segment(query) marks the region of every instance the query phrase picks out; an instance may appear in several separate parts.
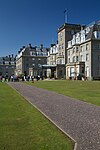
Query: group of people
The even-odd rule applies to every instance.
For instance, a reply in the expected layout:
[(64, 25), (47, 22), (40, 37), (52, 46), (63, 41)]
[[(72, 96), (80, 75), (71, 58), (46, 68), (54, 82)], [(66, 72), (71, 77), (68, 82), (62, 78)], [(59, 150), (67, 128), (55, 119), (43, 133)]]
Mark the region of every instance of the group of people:
[(34, 78), (36, 81), (40, 80), (40, 78), (43, 80), (43, 77), (41, 77), (38, 75), (36, 77), (28, 75), (26, 76), (24, 75), (20, 76), (16, 76), (13, 74), (10, 76), (6, 75), (4, 76), (0, 75), (0, 81), (3, 82), (12, 82), (25, 81), (30, 81), (34, 82)]
[(0, 75), (0, 81), (3, 82), (11, 82), (18, 81), (18, 77), (14, 75), (9, 76), (7, 75), (4, 76)]

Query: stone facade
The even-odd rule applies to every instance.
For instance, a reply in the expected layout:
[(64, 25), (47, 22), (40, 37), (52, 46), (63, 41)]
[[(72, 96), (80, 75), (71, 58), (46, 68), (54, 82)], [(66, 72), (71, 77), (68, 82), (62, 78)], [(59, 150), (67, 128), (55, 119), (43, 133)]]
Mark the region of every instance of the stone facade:
[(71, 24), (65, 23), (65, 24), (61, 26), (58, 30), (58, 48), (57, 63), (57, 69), (56, 67), (57, 73), (57, 77), (60, 78), (65, 78), (66, 74), (66, 68), (65, 66), (67, 62), (67, 58), (66, 55), (67, 55), (66, 51), (67, 53), (66, 49), (68, 45), (68, 41), (71, 40), (74, 34), (81, 30), (81, 25), (75, 24)]
[(48, 51), (47, 65), (47, 69), (48, 67), (47, 72), (47, 77), (54, 78), (56, 78), (57, 77), (56, 72), (57, 56), (58, 54), (58, 44), (51, 44), (50, 51)]
[(44, 67), (42, 66), (47, 64), (47, 57), (49, 49), (48, 48), (44, 48), (42, 44), (40, 47), (32, 47), (30, 43), (29, 45), (20, 49), (20, 51), (18, 51), (18, 54), (16, 58), (16, 68), (15, 72), (17, 76), (18, 74), (18, 76), (23, 74), (23, 75), (27, 76), (28, 75), (36, 77), (37, 76), (46, 76), (46, 69), (42, 68)]
[(82, 78), (91, 80), (93, 79), (100, 78), (100, 26), (97, 22), (86, 27), (79, 32), (78, 32), (72, 36), (74, 37), (69, 41), (68, 40), (67, 55), (66, 73), (66, 79), (72, 78), (76, 79), (79, 75)]
[(5, 76), (9, 77), (14, 74), (16, 64), (15, 66), (15, 57), (12, 55), (11, 57), (10, 55), (5, 57), (0, 57), (0, 76), (4, 76), (5, 78)]

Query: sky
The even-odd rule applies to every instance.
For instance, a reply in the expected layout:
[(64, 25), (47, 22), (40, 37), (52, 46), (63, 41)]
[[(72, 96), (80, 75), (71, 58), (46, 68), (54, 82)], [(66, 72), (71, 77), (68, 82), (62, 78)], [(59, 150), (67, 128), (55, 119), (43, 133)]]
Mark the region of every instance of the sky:
[(0, 56), (5, 56), (13, 54), (15, 55), (19, 52), (17, 51), (23, 46), (27, 46), (31, 42), (32, 46), (36, 46), (37, 45), (39, 47), (41, 43), (42, 45), (43, 43), (44, 47), (50, 47), (51, 43), (56, 43), (57, 39), (57, 29), (62, 25), (65, 23), (64, 14), (64, 10), (68, 11), (67, 12), (68, 18), (68, 23), (87, 25), (92, 22), (95, 21), (100, 20), (100, 0), (83, 0), (85, 1), (79, 0), (0, 0)]

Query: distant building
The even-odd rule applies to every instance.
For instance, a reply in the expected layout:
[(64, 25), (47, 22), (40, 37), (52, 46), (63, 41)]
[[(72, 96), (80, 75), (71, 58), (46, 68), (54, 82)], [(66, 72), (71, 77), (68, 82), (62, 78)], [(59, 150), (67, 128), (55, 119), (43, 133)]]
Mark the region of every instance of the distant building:
[(15, 57), (12, 55), (14, 54), (4, 57), (0, 57), (0, 76), (5, 76), (9, 77), (13, 74), (14, 74), (16, 64), (15, 66)]
[(30, 43), (29, 45), (25, 47), (25, 46), (19, 50), (16, 58), (16, 67), (15, 74), (19, 76), (19, 75), (23, 75), (22, 74), (27, 76), (28, 75), (34, 76), (35, 77), (39, 75), (40, 76), (45, 76), (45, 77), (47, 76), (47, 72), (46, 69), (42, 68), (44, 67), (42, 66), (47, 64), (47, 57), (49, 49), (50, 48), (44, 48), (42, 44), (41, 45), (40, 47), (32, 47)]
[(56, 71), (57, 64), (56, 66), (57, 62), (57, 58), (58, 50), (58, 43), (56, 44), (51, 44), (50, 51), (48, 51), (47, 65), (43, 67), (45, 67), (46, 68), (47, 66), (47, 77), (54, 78), (58, 77), (57, 76)]
[(80, 30), (82, 31), (75, 33), (70, 41), (68, 41), (67, 54), (66, 73), (66, 79), (72, 78), (76, 79), (79, 76), (84, 77), (90, 80), (93, 79), (100, 79), (100, 24), (97, 22), (96, 24), (95, 22), (82, 29)]

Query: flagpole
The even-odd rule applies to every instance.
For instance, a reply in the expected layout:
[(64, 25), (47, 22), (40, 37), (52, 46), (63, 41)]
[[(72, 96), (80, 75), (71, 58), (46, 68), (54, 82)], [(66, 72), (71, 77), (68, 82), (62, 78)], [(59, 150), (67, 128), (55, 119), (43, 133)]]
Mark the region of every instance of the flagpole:
[(66, 9), (64, 12), (64, 22), (67, 23), (68, 23), (68, 15)]

